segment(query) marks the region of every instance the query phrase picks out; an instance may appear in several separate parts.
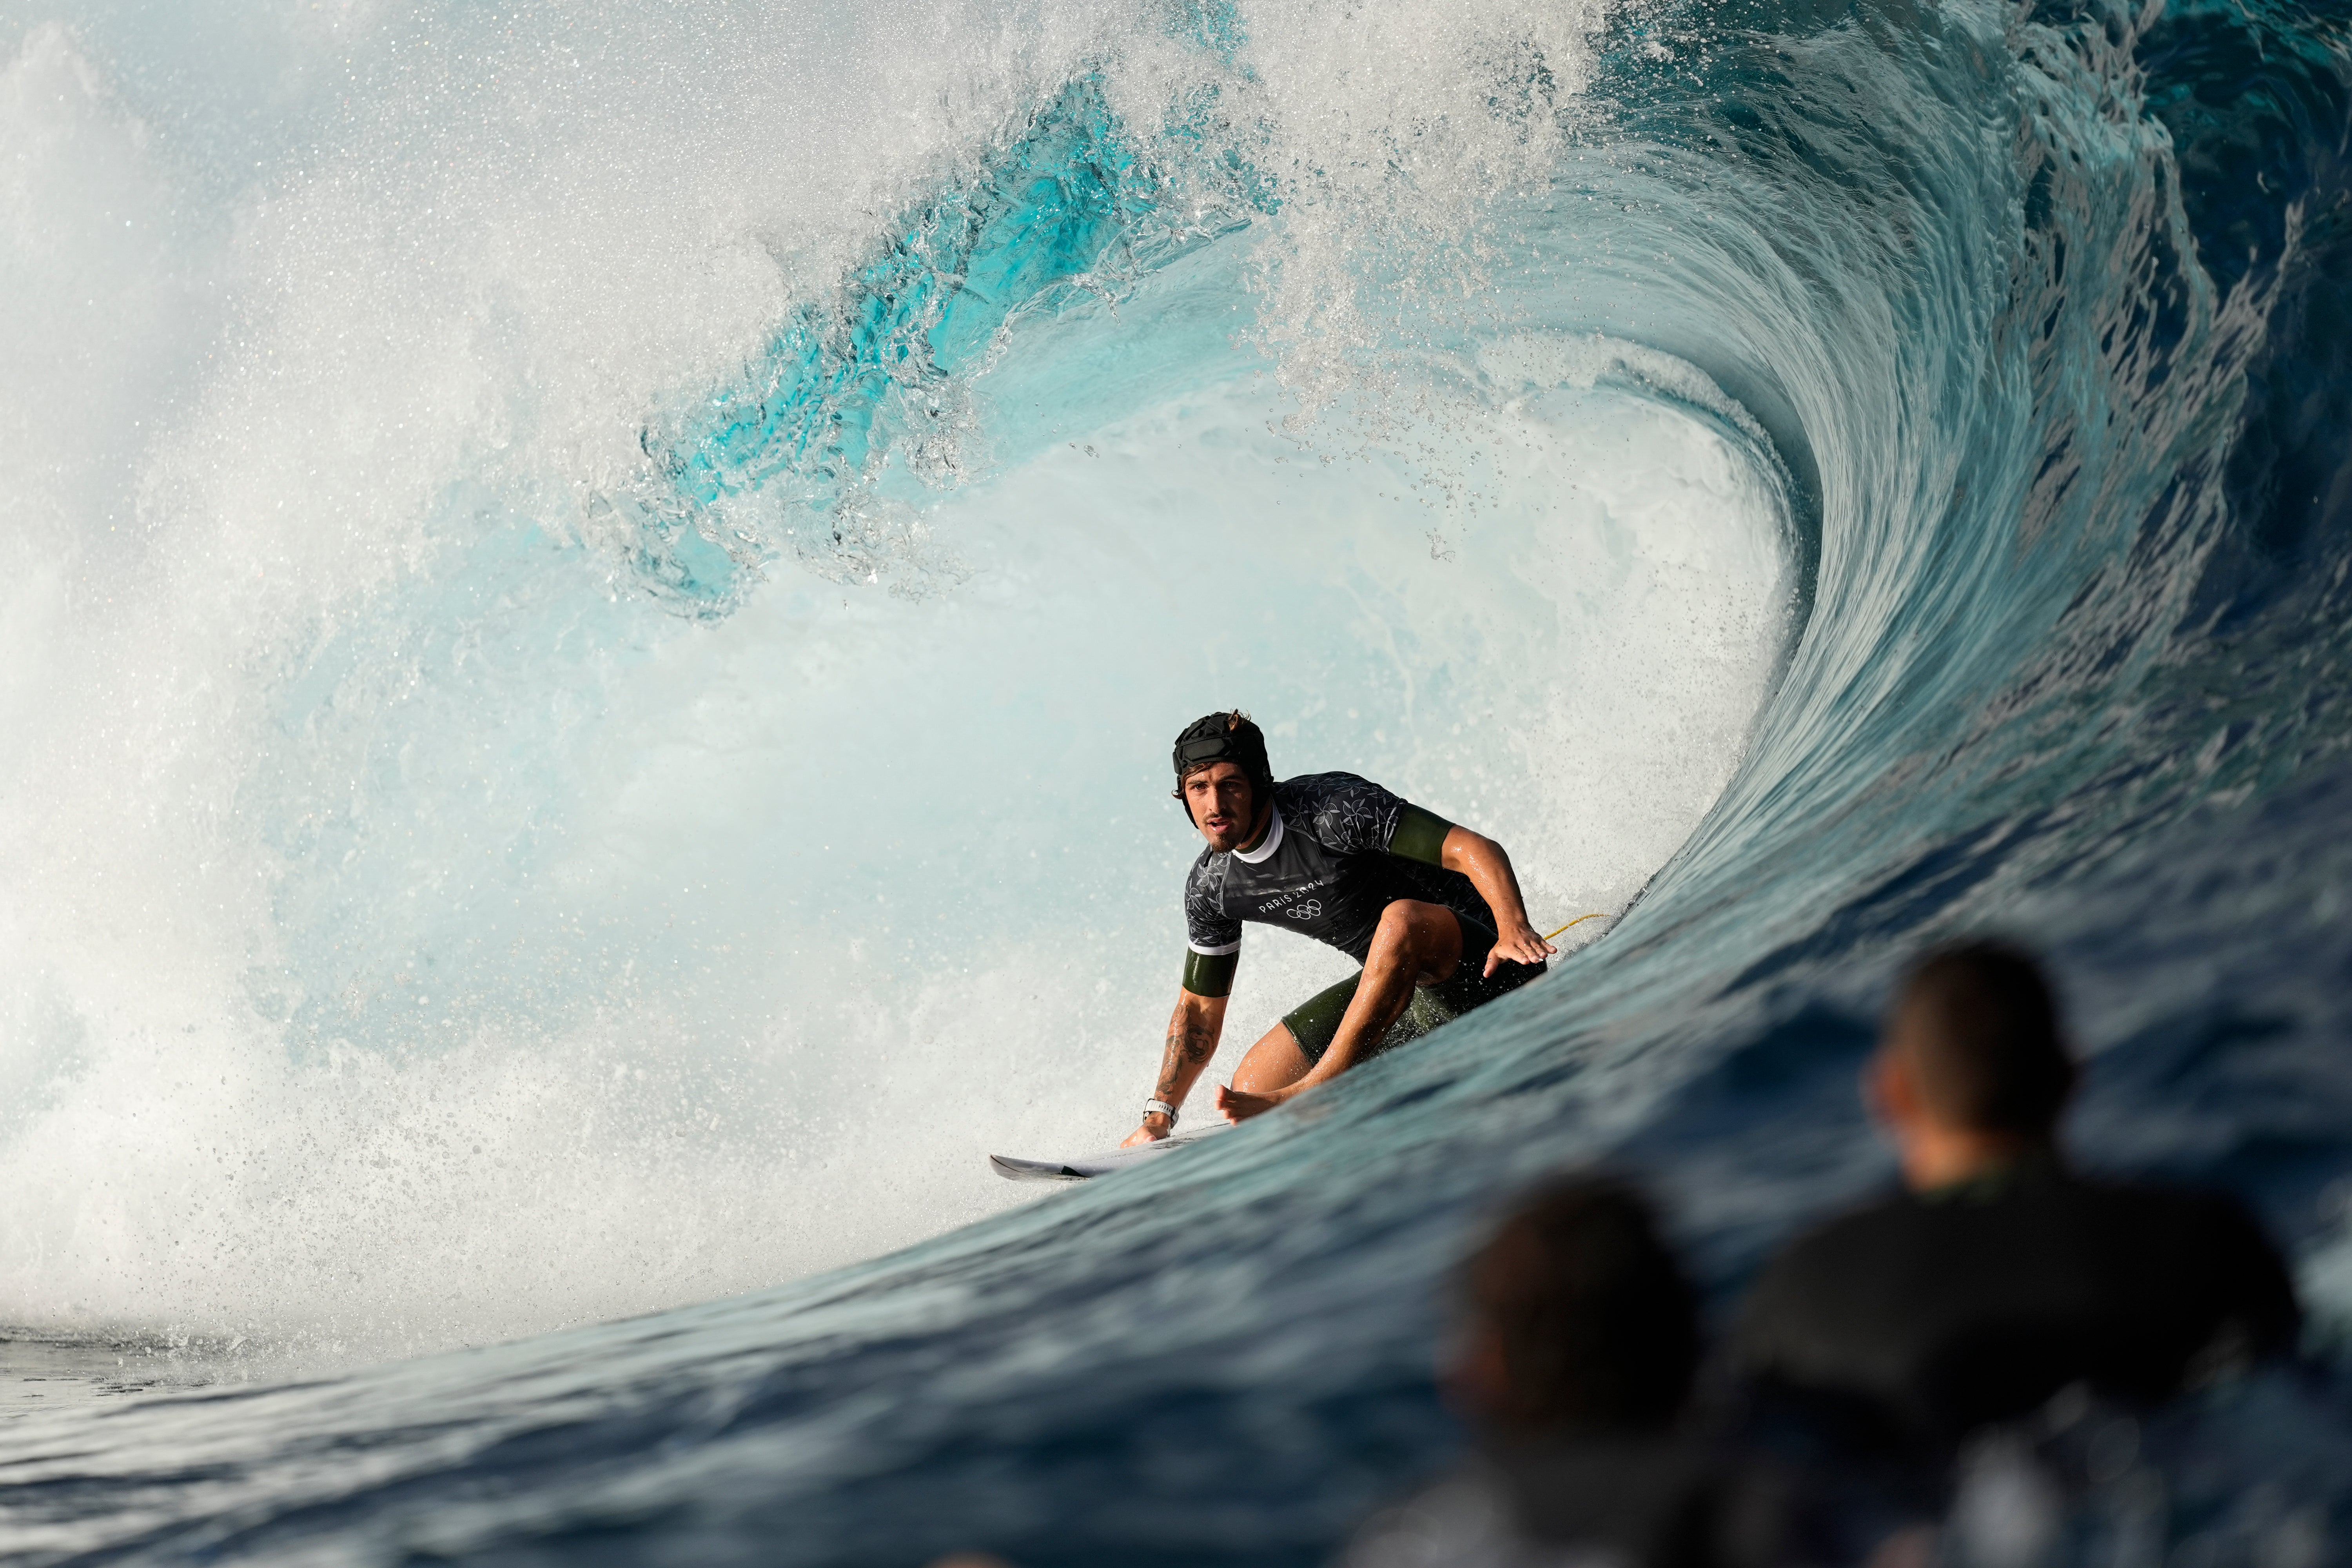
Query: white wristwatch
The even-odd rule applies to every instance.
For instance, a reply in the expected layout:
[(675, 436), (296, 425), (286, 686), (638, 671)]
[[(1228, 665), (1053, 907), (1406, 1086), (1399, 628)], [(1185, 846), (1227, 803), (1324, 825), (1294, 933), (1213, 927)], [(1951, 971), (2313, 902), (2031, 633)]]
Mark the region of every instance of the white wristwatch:
[(1177, 1107), (1166, 1101), (1156, 1099), (1147, 1100), (1144, 1115), (1148, 1116), (1154, 1113), (1159, 1113), (1166, 1116), (1171, 1127), (1176, 1124), (1178, 1118), (1178, 1110)]

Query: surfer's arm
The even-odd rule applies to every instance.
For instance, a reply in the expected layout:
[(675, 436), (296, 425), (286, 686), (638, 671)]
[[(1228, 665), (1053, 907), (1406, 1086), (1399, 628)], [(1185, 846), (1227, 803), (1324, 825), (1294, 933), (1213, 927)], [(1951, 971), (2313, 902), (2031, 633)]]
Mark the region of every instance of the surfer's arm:
[[(1163, 1052), (1163, 1059), (1153, 1098), (1179, 1108), (1216, 1052), (1228, 1001), (1226, 994), (1211, 996), (1197, 994), (1188, 987), (1181, 990), (1170, 1024)], [(1129, 1147), (1167, 1138), (1173, 1131), (1173, 1121), (1163, 1113), (1147, 1113), (1138, 1130), (1125, 1140), (1120, 1147)]]
[(1489, 976), (1504, 960), (1539, 964), (1557, 950), (1531, 926), (1509, 858), (1500, 844), (1459, 825), (1450, 826), (1443, 841), (1440, 863), (1447, 869), (1462, 873), (1472, 882), (1496, 919), (1497, 938), (1487, 956), (1485, 972)]

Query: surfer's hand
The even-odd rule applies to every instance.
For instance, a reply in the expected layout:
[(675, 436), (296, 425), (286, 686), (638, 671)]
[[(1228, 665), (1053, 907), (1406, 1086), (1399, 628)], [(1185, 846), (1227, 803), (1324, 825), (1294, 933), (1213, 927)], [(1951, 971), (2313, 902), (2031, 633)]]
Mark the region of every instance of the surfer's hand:
[(1146, 1115), (1139, 1128), (1126, 1138), (1120, 1145), (1122, 1149), (1140, 1146), (1164, 1140), (1172, 1134), (1172, 1124), (1167, 1117), (1156, 1112)]
[(1276, 1108), (1287, 1096), (1282, 1092), (1255, 1093), (1221, 1086), (1216, 1089), (1215, 1107), (1230, 1122), (1237, 1123)]
[(1490, 978), (1502, 963), (1507, 960), (1528, 964), (1539, 964), (1558, 951), (1522, 919), (1512, 930), (1500, 933), (1487, 954), (1484, 973)]

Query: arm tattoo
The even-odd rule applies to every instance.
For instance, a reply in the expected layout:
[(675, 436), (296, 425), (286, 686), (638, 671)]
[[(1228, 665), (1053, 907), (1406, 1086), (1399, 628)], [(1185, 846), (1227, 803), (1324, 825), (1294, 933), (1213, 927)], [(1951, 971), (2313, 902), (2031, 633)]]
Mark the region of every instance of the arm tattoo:
[(1195, 1071), (1214, 1055), (1217, 1033), (1204, 1023), (1180, 1012), (1171, 1024), (1167, 1037), (1162, 1069), (1157, 1089), (1158, 1097), (1172, 1102), (1179, 1092), (1185, 1068)]

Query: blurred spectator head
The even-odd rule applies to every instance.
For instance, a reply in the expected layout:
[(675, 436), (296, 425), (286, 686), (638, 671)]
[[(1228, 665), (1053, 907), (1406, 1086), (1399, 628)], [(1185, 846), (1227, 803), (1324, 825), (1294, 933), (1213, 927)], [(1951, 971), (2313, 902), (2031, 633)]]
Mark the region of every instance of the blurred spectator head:
[(2051, 1137), (2076, 1082), (2076, 1067), (2064, 1045), (2052, 990), (2035, 960), (2013, 945), (1993, 941), (1973, 941), (1937, 949), (1908, 972), (1886, 1019), (1883, 1064), (1905, 1081), (1881, 1087), (1879, 1098), (1898, 1122), (1905, 1111), (1922, 1115), (1947, 1129), (2015, 1140), (2045, 1141)]
[(1699, 1354), (1699, 1328), (1695, 1293), (1663, 1240), (1649, 1207), (1633, 1189), (1614, 1180), (1589, 1175), (1555, 1179), (1521, 1199), (1465, 1268), (1466, 1331), (1448, 1384), (1466, 1417), (1501, 1436), (1590, 1435), (1653, 1431), (1671, 1425), (1687, 1399)]

